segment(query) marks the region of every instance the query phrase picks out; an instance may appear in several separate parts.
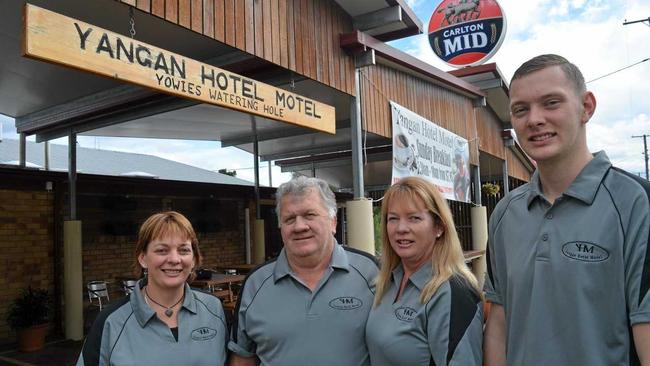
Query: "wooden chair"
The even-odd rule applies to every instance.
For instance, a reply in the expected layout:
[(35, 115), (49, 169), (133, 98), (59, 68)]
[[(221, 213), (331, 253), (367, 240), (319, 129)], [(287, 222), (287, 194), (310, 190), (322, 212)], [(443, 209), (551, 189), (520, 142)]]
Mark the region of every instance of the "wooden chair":
[(228, 288), (224, 289), (217, 289), (213, 291), (212, 290), (212, 294), (219, 298), (222, 302), (230, 302), (234, 301), (234, 296), (229, 286)]
[(234, 314), (236, 306), (236, 301), (223, 301), (222, 304), (225, 314), (226, 313), (231, 316), (234, 316)]

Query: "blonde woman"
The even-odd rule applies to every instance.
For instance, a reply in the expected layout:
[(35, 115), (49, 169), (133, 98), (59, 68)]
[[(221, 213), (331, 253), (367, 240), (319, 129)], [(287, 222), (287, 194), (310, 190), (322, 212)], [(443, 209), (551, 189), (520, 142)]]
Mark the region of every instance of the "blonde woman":
[(382, 266), (376, 281), (376, 294), (366, 327), (366, 339), (372, 366), (395, 365), (415, 366), (423, 365), (482, 365), (482, 303), (477, 281), (465, 264), (462, 250), (448, 205), (434, 185), (420, 178), (409, 177), (401, 180), (386, 191), (382, 207)]

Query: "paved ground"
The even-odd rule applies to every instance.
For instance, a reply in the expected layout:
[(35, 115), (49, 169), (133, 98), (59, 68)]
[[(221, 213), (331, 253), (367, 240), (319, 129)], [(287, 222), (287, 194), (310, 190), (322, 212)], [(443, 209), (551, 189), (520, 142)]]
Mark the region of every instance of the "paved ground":
[(83, 343), (80, 341), (60, 341), (56, 342), (48, 343), (44, 349), (40, 351), (23, 353), (15, 350), (11, 350), (0, 352), (0, 366), (64, 366), (75, 365), (78, 356)]

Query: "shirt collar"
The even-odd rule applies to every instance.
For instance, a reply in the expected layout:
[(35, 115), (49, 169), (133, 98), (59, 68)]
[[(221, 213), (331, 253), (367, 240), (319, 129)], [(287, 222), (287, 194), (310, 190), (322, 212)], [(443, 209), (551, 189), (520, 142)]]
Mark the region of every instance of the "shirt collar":
[[(421, 293), (424, 288), (431, 278), (433, 271), (433, 267), (428, 263), (426, 263), (414, 273), (410, 276), (409, 281), (415, 285), (418, 288)], [(392, 271), (393, 279), (397, 286), (400, 284), (404, 275), (404, 269), (401, 263)]]
[[(611, 164), (604, 150), (593, 154), (593, 157), (583, 169), (563, 194), (582, 201), (586, 204), (590, 205), (594, 200), (601, 182), (611, 165)], [(539, 172), (537, 169), (531, 178), (529, 191), (527, 201), (529, 207), (535, 198), (543, 197), (539, 177)]]
[[(136, 318), (141, 327), (145, 327), (148, 322), (156, 315), (155, 311), (148, 306), (140, 289), (142, 289), (146, 284), (145, 280), (141, 279), (130, 296), (130, 302)], [(192, 294), (191, 289), (187, 283), (184, 284), (185, 297), (181, 308), (184, 308), (193, 313), (197, 313), (197, 307), (196, 300)]]
[(543, 194), (541, 190), (539, 178), (539, 171), (535, 170), (533, 174), (529, 183), (529, 188), (527, 200), (527, 206), (530, 207), (531, 203), (537, 198), (543, 198)]
[[(337, 240), (333, 236), (333, 250), (330, 262), (329, 267), (349, 271), (349, 263), (347, 255), (342, 246), (338, 244)], [(283, 248), (276, 261), (274, 269), (274, 281), (276, 282), (282, 278), (293, 273), (288, 262), (285, 248)]]

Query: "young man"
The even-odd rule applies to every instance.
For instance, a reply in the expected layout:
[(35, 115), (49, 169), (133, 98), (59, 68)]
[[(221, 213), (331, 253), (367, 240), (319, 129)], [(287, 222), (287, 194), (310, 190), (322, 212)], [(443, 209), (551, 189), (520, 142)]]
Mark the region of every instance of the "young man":
[(529, 183), (513, 191), (498, 204), (490, 219), (486, 297), (493, 303), (486, 327), (484, 341), (486, 365), (650, 365), (650, 251), (648, 245), (650, 233), (650, 183), (611, 166), (605, 152), (589, 153), (586, 140), (586, 125), (596, 109), (596, 98), (586, 88), (583, 76), (577, 67), (558, 55), (541, 55), (526, 62), (515, 72), (510, 87), (511, 120), (521, 146), (538, 165)]
[(365, 326), (374, 296), (371, 283), (378, 271), (373, 257), (338, 245), (333, 235), (336, 229), (336, 204), (334, 196), (327, 183), (320, 179), (299, 177), (281, 185), (276, 194), (278, 216), (284, 247), (277, 259), (263, 265), (250, 274), (244, 284), (236, 310), (229, 348), (232, 352), (230, 366), (256, 365), (258, 360), (264, 365), (360, 366), (369, 365), (369, 357), (365, 342)]

